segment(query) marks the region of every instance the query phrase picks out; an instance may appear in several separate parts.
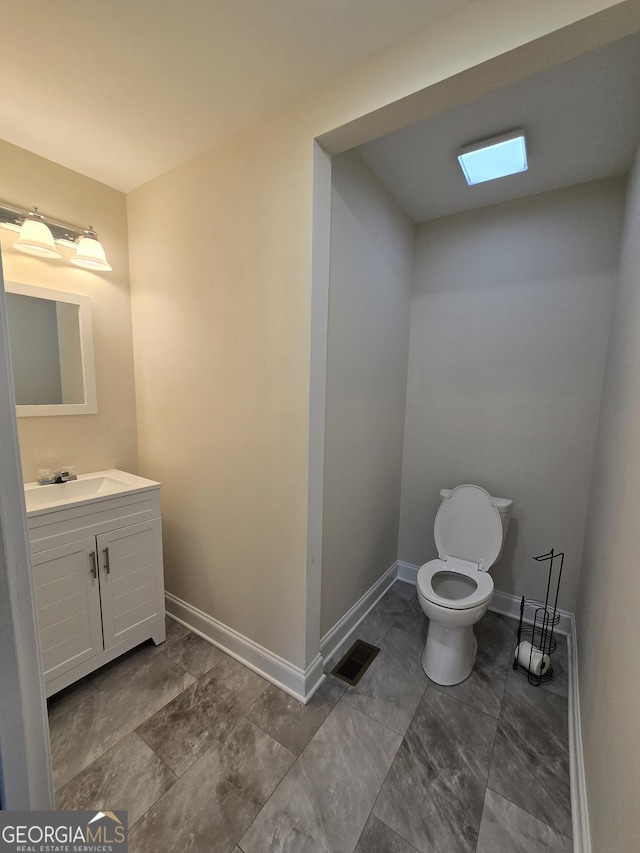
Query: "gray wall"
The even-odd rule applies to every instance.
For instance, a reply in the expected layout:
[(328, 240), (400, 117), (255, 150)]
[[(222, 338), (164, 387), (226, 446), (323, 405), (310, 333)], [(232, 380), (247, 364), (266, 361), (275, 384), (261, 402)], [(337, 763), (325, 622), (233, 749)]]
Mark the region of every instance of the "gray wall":
[(322, 566), (321, 635), (325, 634), (395, 561), (397, 556), (410, 306), (410, 286), (414, 244), (414, 226), (356, 153), (347, 153), (332, 159), (331, 251), (329, 307)]
[(79, 314), (79, 309), (77, 305), (61, 302), (56, 302), (56, 317), (57, 321), (62, 397), (62, 402), (69, 404), (85, 402), (82, 344), (80, 335)]
[(593, 850), (636, 851), (640, 834), (640, 816), (637, 806), (640, 787), (640, 644), (639, 639), (640, 561), (640, 384), (640, 151), (629, 186), (618, 284), (611, 329), (592, 481), (576, 616), (578, 640), (581, 721)]
[(60, 357), (56, 308), (56, 303), (52, 301), (19, 294), (8, 293), (6, 297), (10, 335), (10, 343), (16, 404), (59, 404), (63, 402), (61, 378)]
[(615, 289), (625, 180), (611, 179), (560, 190), (424, 224), (418, 229), (411, 327), (399, 559), (419, 565), (436, 555), (432, 529), (440, 488), (467, 482), (478, 483), (494, 494), (514, 499), (513, 517), (503, 556), (492, 572), (497, 590), (544, 598), (546, 578), (531, 558), (554, 547), (567, 553), (559, 606), (574, 610), (608, 333)]

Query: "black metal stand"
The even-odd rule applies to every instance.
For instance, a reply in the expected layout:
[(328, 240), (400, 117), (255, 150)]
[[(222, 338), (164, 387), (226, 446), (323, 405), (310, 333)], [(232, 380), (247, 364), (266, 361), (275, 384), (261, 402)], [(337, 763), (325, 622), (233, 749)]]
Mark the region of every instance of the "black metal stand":
[[(556, 640), (554, 636), (554, 627), (559, 623), (560, 615), (557, 608), (558, 596), (564, 560), (564, 552), (555, 553), (552, 548), (549, 553), (533, 558), (539, 562), (549, 560), (549, 573), (545, 601), (528, 600), (523, 596), (521, 601), (516, 650), (514, 657), (513, 668), (527, 675), (529, 683), (535, 686), (552, 679), (553, 668), (550, 662), (551, 655), (556, 651)], [(553, 605), (549, 603), (554, 567), (554, 562), (560, 559)], [(521, 643), (529, 642), (531, 646), (527, 661), (525, 654), (524, 662), (519, 652)]]

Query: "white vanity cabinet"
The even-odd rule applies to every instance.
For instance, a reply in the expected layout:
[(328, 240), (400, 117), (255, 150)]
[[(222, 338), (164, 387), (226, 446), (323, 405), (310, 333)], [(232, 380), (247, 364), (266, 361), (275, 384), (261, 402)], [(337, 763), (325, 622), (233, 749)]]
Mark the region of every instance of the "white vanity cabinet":
[[(54, 693), (149, 638), (159, 643), (165, 640), (164, 595), (159, 484), (119, 472), (103, 472), (99, 475), (85, 475), (83, 488), (82, 482), (39, 487), (43, 489), (57, 489), (64, 499), (30, 511), (27, 494), (27, 511), (41, 652), (47, 696)], [(88, 478), (111, 474), (129, 477), (128, 490), (118, 493), (116, 487), (104, 494), (87, 495), (91, 490)], [(48, 497), (50, 493), (33, 493), (32, 501)]]

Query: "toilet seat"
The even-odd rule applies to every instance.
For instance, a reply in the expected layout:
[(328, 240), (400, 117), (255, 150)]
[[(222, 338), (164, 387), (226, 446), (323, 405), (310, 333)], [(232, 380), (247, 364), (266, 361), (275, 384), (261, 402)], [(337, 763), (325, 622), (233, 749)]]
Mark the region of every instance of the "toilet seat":
[[(494, 589), (493, 578), (486, 572), (481, 571), (469, 564), (465, 565), (455, 559), (449, 560), (434, 559), (425, 564), (419, 569), (417, 577), (417, 588), (420, 595), (431, 603), (447, 609), (464, 610), (476, 607), (490, 600)], [(458, 598), (451, 598), (438, 594), (433, 587), (434, 576), (440, 573), (448, 573), (471, 579), (476, 586), (468, 595)]]

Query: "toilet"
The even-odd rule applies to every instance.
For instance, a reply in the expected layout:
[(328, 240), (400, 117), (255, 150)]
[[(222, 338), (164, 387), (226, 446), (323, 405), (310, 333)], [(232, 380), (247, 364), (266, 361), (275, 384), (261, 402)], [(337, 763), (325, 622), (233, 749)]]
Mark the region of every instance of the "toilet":
[(440, 685), (454, 685), (466, 679), (475, 665), (477, 642), (472, 626), (481, 619), (488, 609), (494, 590), (493, 580), (488, 570), (501, 555), (513, 505), (511, 500), (493, 497), (481, 487), (474, 485), (461, 485), (451, 490), (443, 489), (440, 494), (441, 503), (434, 522), (434, 537), (439, 557), (422, 565), (417, 574), (417, 594), (422, 609), (430, 620), (422, 661), (423, 669), (431, 680)]

